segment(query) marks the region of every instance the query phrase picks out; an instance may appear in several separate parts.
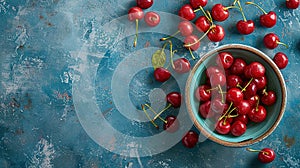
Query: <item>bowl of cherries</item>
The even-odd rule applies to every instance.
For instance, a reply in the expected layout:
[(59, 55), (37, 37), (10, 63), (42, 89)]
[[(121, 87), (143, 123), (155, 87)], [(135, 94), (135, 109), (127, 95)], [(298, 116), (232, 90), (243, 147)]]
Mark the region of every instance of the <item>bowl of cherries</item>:
[(285, 111), (287, 94), (285, 82), (280, 70), (271, 58), (259, 50), (249, 46), (238, 44), (227, 44), (219, 47), (202, 56), (192, 69), (187, 81), (185, 95), (186, 99), (187, 109), (192, 120), (201, 133), (214, 142), (227, 146), (238, 147), (246, 146), (261, 141), (271, 134), (278, 125)]

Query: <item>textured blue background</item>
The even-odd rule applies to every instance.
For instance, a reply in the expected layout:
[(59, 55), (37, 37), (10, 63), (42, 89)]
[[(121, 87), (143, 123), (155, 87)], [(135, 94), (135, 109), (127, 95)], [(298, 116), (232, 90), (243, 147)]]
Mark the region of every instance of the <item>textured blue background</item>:
[[(72, 82), (77, 80), (80, 76), (75, 68), (79, 63), (78, 55), (84, 43), (91, 42), (95, 48), (90, 49), (88, 55), (95, 56), (109, 45), (109, 41), (118, 36), (118, 31), (111, 37), (95, 37), (101, 26), (120, 16), (127, 14), (128, 9), (135, 4), (134, 0), (127, 1), (119, 0), (74, 0), (70, 1), (62, 0), (36, 0), (16, 1), (0, 0), (0, 134), (0, 167), (166, 167), (252, 167), (256, 166), (277, 167), (300, 167), (300, 149), (299, 138), (300, 104), (299, 100), (300, 94), (299, 55), (300, 33), (299, 10), (290, 10), (286, 9), (284, 0), (272, 0), (259, 3), (266, 10), (274, 10), (278, 15), (278, 23), (274, 28), (268, 29), (261, 27), (258, 22), (258, 18), (261, 13), (254, 7), (250, 6), (244, 7), (246, 17), (255, 21), (257, 28), (253, 34), (245, 36), (238, 34), (235, 28), (236, 21), (242, 19), (240, 13), (233, 9), (230, 17), (226, 22), (219, 23), (225, 28), (226, 36), (223, 41), (202, 49), (199, 54), (203, 53), (207, 50), (223, 44), (236, 43), (247, 44), (262, 50), (271, 57), (278, 51), (284, 51), (288, 56), (290, 61), (288, 67), (281, 72), (286, 80), (288, 95), (286, 112), (280, 124), (273, 134), (263, 141), (251, 147), (256, 148), (272, 147), (278, 156), (273, 163), (266, 165), (260, 164), (256, 159), (256, 154), (247, 152), (242, 148), (230, 148), (221, 146), (208, 140), (191, 149), (184, 148), (180, 143), (163, 153), (149, 157), (132, 158), (117, 155), (106, 150), (90, 139), (83, 129), (77, 118), (72, 99)], [(186, 4), (187, 0), (174, 1), (168, 0), (157, 0), (148, 11), (153, 10), (176, 14), (181, 5)], [(274, 32), (279, 35), (280, 39), (289, 45), (288, 49), (281, 46), (273, 50), (265, 49), (262, 43), (263, 36), (269, 32)], [(138, 50), (147, 45), (159, 46), (160, 35), (156, 34), (149, 34), (140, 38)], [(120, 59), (109, 54), (103, 59), (108, 70), (106, 76), (110, 76)], [(137, 50), (131, 47), (132, 37), (118, 44), (120, 54)], [(109, 102), (103, 105), (108, 109), (107, 118), (112, 120), (112, 125), (118, 127), (118, 119), (113, 120), (114, 115), (113, 108)], [(148, 127), (134, 123), (132, 128), (149, 131)], [(159, 86), (152, 81), (146, 81), (146, 91), (150, 87)], [(222, 1), (210, 0), (205, 8), (210, 9), (212, 5)], [(133, 88), (132, 95), (144, 92), (138, 88)], [(123, 129), (127, 134), (134, 134), (135, 130)], [(223, 1), (223, 5), (230, 5), (231, 1)], [(130, 85), (135, 85), (139, 81), (133, 81)], [(177, 25), (169, 25), (167, 20), (164, 24), (175, 27)], [(99, 97), (105, 97), (105, 91)], [(144, 79), (140, 73), (139, 80)], [(115, 26), (112, 30), (119, 30)], [(101, 64), (98, 72), (101, 72)], [(120, 129), (124, 128), (119, 125)]]

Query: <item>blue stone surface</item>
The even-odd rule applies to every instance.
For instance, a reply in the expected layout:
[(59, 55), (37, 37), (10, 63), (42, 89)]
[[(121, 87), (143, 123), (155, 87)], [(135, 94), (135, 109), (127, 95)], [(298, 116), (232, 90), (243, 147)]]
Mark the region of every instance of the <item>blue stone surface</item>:
[[(273, 148), (277, 156), (273, 163), (265, 165), (258, 162), (255, 153), (246, 152), (245, 148), (232, 148), (219, 145), (209, 140), (200, 141), (195, 148), (187, 149), (179, 141), (164, 152), (152, 153), (152, 145), (138, 147), (133, 143), (126, 143), (116, 146), (111, 145), (109, 151), (98, 143), (120, 143), (114, 134), (101, 130), (102, 123), (97, 125), (98, 120), (102, 115), (112, 127), (128, 137), (145, 137), (162, 133), (162, 129), (157, 130), (148, 122), (139, 105), (142, 102), (149, 103), (157, 111), (165, 106), (164, 95), (171, 91), (182, 91), (186, 75), (176, 75), (163, 85), (152, 78), (151, 55), (164, 44), (158, 40), (177, 31), (176, 16), (178, 9), (189, 0), (176, 1), (164, 0), (155, 1), (152, 7), (144, 11), (157, 11), (162, 15), (162, 21), (158, 28), (148, 28), (142, 20), (140, 24), (140, 31), (137, 48), (132, 47), (135, 27), (133, 22), (129, 22), (126, 15), (129, 8), (135, 5), (135, 0), (71, 0), (38, 0), (16, 1), (0, 0), (0, 149), (0, 167), (68, 167), (185, 167), (300, 167), (300, 145), (299, 141), (300, 101), (299, 49), (300, 39), (300, 9), (291, 10), (286, 8), (284, 0), (256, 1), (267, 11), (274, 10), (279, 15), (276, 26), (268, 29), (259, 25), (259, 17), (262, 13), (256, 7), (243, 5), (245, 1), (241, 0), (247, 19), (253, 19), (256, 25), (254, 33), (245, 36), (238, 33), (235, 27), (236, 22), (243, 17), (237, 9), (231, 9), (228, 20), (218, 23), (224, 27), (226, 34), (225, 39), (218, 43), (211, 43), (204, 39), (199, 49), (194, 53), (197, 59), (206, 52), (223, 44), (238, 43), (249, 45), (259, 49), (272, 58), (279, 51), (286, 53), (289, 58), (289, 65), (281, 71), (286, 81), (288, 97), (286, 111), (280, 124), (270, 136), (261, 142), (251, 146), (251, 148), (259, 149), (267, 147)], [(289, 48), (280, 46), (273, 50), (266, 49), (262, 41), (264, 34), (275, 32)], [(179, 38), (173, 40), (174, 46), (178, 51), (174, 56), (188, 58), (193, 66), (196, 61), (192, 60), (188, 52), (182, 46), (182, 42)], [(205, 9), (210, 10), (214, 4), (222, 2), (226, 6), (231, 5), (231, 1), (209, 0)], [(85, 94), (80, 97), (78, 87), (95, 94), (89, 95)], [(178, 114), (181, 110), (172, 108), (165, 112), (164, 117), (169, 113)], [(108, 134), (96, 140), (92, 137), (101, 131)], [(135, 148), (149, 150), (146, 156), (138, 151), (130, 151)], [(94, 101), (100, 111), (92, 111), (90, 103)], [(88, 86), (80, 83), (85, 79), (92, 79)], [(91, 125), (97, 126), (89, 131), (83, 121)], [(124, 156), (113, 152), (116, 148), (123, 152)], [(77, 102), (88, 104), (86, 107), (78, 107)], [(78, 110), (86, 110), (86, 116)], [(183, 119), (188, 116), (182, 114)], [(167, 145), (168, 141), (161, 141)]]

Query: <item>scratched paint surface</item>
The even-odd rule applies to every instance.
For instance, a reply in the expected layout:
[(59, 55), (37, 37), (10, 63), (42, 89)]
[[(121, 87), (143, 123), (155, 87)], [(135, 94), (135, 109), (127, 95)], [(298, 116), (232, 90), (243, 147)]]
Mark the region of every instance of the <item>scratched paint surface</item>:
[[(126, 15), (128, 9), (135, 4), (134, 0), (127, 1), (119, 0), (88, 1), (74, 0), (70, 1), (60, 0), (38, 0), (16, 1), (0, 0), (0, 90), (0, 167), (165, 167), (221, 167), (247, 167), (262, 166), (256, 159), (256, 154), (245, 152), (245, 148), (230, 148), (221, 146), (208, 140), (200, 143), (193, 149), (186, 149), (179, 143), (165, 152), (153, 156), (132, 158), (118, 155), (108, 151), (97, 144), (87, 135), (79, 121), (73, 103), (72, 86), (74, 82), (80, 79), (80, 69), (81, 55), (88, 55), (90, 60), (96, 62), (102, 55), (123, 32), (123, 26), (114, 25), (111, 29), (110, 36), (98, 36), (102, 26), (114, 19)], [(236, 43), (247, 44), (262, 50), (271, 57), (277, 52), (282, 51), (288, 55), (290, 61), (288, 67), (281, 72), (286, 80), (288, 95), (286, 112), (280, 124), (273, 134), (263, 141), (252, 146), (254, 148), (272, 147), (278, 156), (268, 167), (300, 167), (299, 123), (300, 119), (300, 76), (298, 72), (300, 60), (299, 56), (300, 33), (299, 10), (286, 10), (283, 0), (270, 0), (259, 4), (267, 10), (274, 10), (278, 15), (278, 22), (276, 28), (266, 29), (258, 25), (253, 35), (243, 36), (239, 35), (234, 26), (236, 21), (242, 19), (239, 13), (233, 9), (230, 17), (226, 22), (220, 23), (226, 29), (226, 39), (219, 43), (213, 43), (203, 46), (197, 54), (201, 55), (207, 51), (223, 44)], [(126, 118), (115, 119), (116, 114), (109, 90), (110, 84), (98, 77), (97, 99), (101, 99), (99, 106), (106, 109), (105, 115), (112, 125), (124, 133), (139, 136), (151, 135), (155, 130), (137, 122), (133, 122), (127, 128), (120, 124)], [(110, 79), (117, 66), (127, 54), (137, 49), (131, 48), (132, 37), (125, 40), (120, 40), (115, 53), (110, 53), (104, 56), (97, 72), (105, 79)], [(148, 101), (147, 94), (152, 87), (159, 87), (160, 85), (149, 80), (144, 76), (151, 75), (151, 69), (137, 74), (130, 83), (130, 95), (133, 103), (139, 104), (141, 99)], [(288, 50), (282, 47), (272, 50), (266, 50), (262, 44), (262, 36), (269, 32), (276, 32), (283, 41), (289, 45)], [(159, 0), (155, 2), (151, 9), (176, 14), (180, 6), (188, 1), (182, 1)], [(159, 39), (161, 34), (146, 33), (144, 37), (140, 36), (138, 49), (151, 46), (160, 46)], [(253, 7), (245, 7), (246, 17), (253, 19), (257, 23), (260, 12)], [(207, 9), (211, 8), (213, 4), (220, 2), (209, 0)], [(82, 50), (83, 44), (89, 44), (87, 52)], [(164, 21), (167, 27), (177, 25), (168, 25), (168, 21)], [(229, 1), (223, 2), (226, 5), (231, 5)]]

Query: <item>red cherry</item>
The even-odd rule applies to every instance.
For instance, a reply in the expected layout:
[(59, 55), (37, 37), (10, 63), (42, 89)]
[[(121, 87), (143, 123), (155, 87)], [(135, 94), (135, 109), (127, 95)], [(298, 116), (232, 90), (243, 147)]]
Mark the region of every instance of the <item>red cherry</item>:
[(175, 72), (176, 72), (180, 74), (186, 73), (190, 71), (190, 62), (185, 58), (180, 58), (178, 59), (173, 62), (174, 66), (174, 68)]
[(215, 129), (217, 133), (222, 134), (224, 135), (229, 133), (231, 128), (230, 122), (229, 122), (226, 120), (223, 119), (219, 120), (216, 124)]
[(277, 52), (279, 53), (276, 53), (273, 59), (273, 60), (278, 67), (280, 69), (284, 69), (288, 64), (288, 57), (286, 56), (287, 55), (281, 52)]
[(180, 125), (178, 119), (176, 119), (176, 116), (170, 115), (165, 118), (166, 123), (164, 123), (163, 128), (165, 130), (168, 132), (172, 133), (176, 132), (179, 128)]
[(217, 114), (221, 114), (229, 108), (229, 105), (225, 103), (224, 104), (220, 98), (216, 98), (211, 101), (211, 106), (210, 104), (211, 110), (212, 110)]
[(242, 80), (239, 76), (235, 75), (228, 75), (226, 79), (227, 83), (227, 89), (233, 88), (238, 86), (238, 84), (241, 85), (243, 81)]
[(274, 91), (269, 91), (265, 92), (261, 98), (261, 102), (265, 105), (269, 106), (273, 105), (276, 101), (276, 95)]
[(228, 9), (221, 4), (216, 4), (212, 7), (211, 11), (211, 15), (213, 19), (220, 22), (225, 20), (229, 17), (229, 13)]
[(213, 66), (209, 66), (206, 70), (205, 72), (207, 77), (209, 78), (213, 75), (217, 73), (219, 73), (223, 71), (219, 68), (221, 67)]
[(154, 72), (154, 77), (157, 81), (161, 82), (165, 82), (166, 81), (171, 77), (171, 73), (166, 69), (162, 67), (158, 68), (156, 68)]
[(188, 36), (192, 34), (193, 32), (193, 26), (190, 21), (181, 21), (178, 25), (178, 29), (180, 32), (182, 36)]
[(244, 96), (243, 95), (242, 91), (240, 89), (236, 88), (232, 88), (228, 90), (226, 95), (226, 99), (228, 102), (232, 102), (237, 105), (238, 104), (242, 101)]
[(233, 63), (234, 59), (232, 55), (230, 53), (226, 52), (221, 52), (221, 54), (220, 52), (216, 58), (216, 61), (217, 65), (224, 68), (225, 69), (231, 68), (230, 67)]
[(243, 135), (246, 131), (247, 127), (246, 124), (241, 121), (235, 121), (231, 126), (231, 134), (235, 136), (239, 136)]
[(257, 86), (257, 90), (261, 90), (265, 88), (267, 84), (267, 80), (266, 76), (263, 76), (259, 78), (254, 78), (254, 80), (253, 81), (256, 86)]
[(248, 101), (247, 100), (243, 100), (236, 106), (237, 110), (237, 113), (240, 115), (245, 115), (246, 114), (252, 109)]
[(252, 78), (251, 71), (250, 72), (250, 67), (248, 64), (244, 69), (244, 77), (247, 78)]
[(234, 58), (234, 61), (231, 67), (230, 68), (230, 72), (235, 75), (239, 75), (243, 74), (244, 70), (244, 69), (247, 65), (245, 61), (244, 60), (240, 58), (236, 58), (235, 60)]
[(248, 118), (246, 114), (242, 115), (238, 115), (237, 117), (235, 117), (233, 122), (238, 121), (240, 121), (247, 125), (248, 121)]
[(264, 26), (268, 28), (272, 28), (271, 27), (275, 26), (277, 20), (277, 16), (275, 12), (271, 11), (268, 13), (266, 13), (260, 16), (260, 23), (263, 27)]
[(211, 25), (208, 19), (204, 16), (200, 16), (195, 22), (195, 25), (198, 31), (203, 32), (209, 31), (207, 30), (209, 29)]
[(185, 147), (189, 148), (193, 148), (198, 142), (199, 137), (198, 133), (194, 132), (196, 131), (191, 130), (189, 131), (188, 131), (182, 139), (182, 142)]
[(187, 20), (193, 20), (196, 16), (196, 15), (193, 10), (192, 6), (189, 4), (185, 4), (187, 5), (183, 5), (180, 9), (178, 13), (179, 16)]
[(264, 76), (265, 74), (265, 68), (261, 63), (257, 62), (253, 62), (249, 64), (250, 70), (250, 76), (254, 78), (259, 78)]
[(255, 95), (253, 96), (248, 99), (247, 98), (248, 102), (252, 108), (256, 106), (258, 104), (259, 100), (259, 96), (257, 95)]
[(168, 94), (167, 94), (166, 98), (168, 103), (169, 103), (175, 108), (177, 108), (181, 106), (181, 94), (177, 92), (172, 92)]
[(201, 6), (202, 7), (206, 6), (208, 1), (206, 0), (191, 0), (189, 1), (191, 5), (194, 9), (200, 8), (199, 7)]
[(137, 6), (143, 9), (145, 9), (150, 8), (153, 4), (153, 0), (136, 0)]
[(265, 148), (260, 151), (262, 152), (259, 152), (258, 156), (258, 160), (262, 162), (263, 163), (268, 163), (272, 162), (275, 158), (276, 157), (275, 153), (272, 149), (268, 148)]
[(244, 92), (244, 98), (247, 99), (255, 95), (256, 95), (257, 91), (257, 87), (254, 82), (251, 82), (246, 88), (246, 90)]
[(143, 19), (144, 15), (144, 13), (142, 9), (138, 7), (133, 7), (129, 9), (128, 14), (128, 20), (131, 21), (135, 21), (136, 19), (140, 20)]
[(287, 47), (288, 47), (287, 45), (281, 42), (280, 42), (279, 38), (276, 34), (272, 33), (268, 33), (270, 34), (266, 34), (263, 39), (264, 44), (267, 48), (272, 49), (276, 48), (279, 44), (283, 45)]
[(204, 101), (202, 102), (210, 100), (211, 96), (211, 91), (209, 91), (210, 87), (207, 85), (202, 85), (198, 87), (195, 92), (195, 97), (196, 97), (198, 101)]
[(153, 27), (157, 26), (160, 22), (160, 17), (158, 13), (154, 12), (150, 11), (152, 12), (147, 12), (144, 17), (144, 19), (147, 25), (151, 27)]
[(190, 35), (186, 37), (184, 41), (185, 45), (187, 45), (194, 44), (188, 47), (185, 48), (190, 49), (194, 51), (198, 49), (200, 46), (200, 42), (198, 42), (198, 37), (195, 35)]
[(255, 27), (254, 22), (251, 20), (243, 21), (245, 20), (242, 20), (238, 21), (236, 25), (237, 29), (239, 32), (240, 33), (246, 35), (250, 34), (254, 31)]
[(215, 25), (215, 27), (211, 28), (212, 29), (208, 32), (207, 37), (213, 42), (218, 42), (223, 40), (225, 36), (225, 32), (223, 27), (219, 25)]
[(206, 102), (200, 105), (198, 111), (201, 117), (202, 116), (204, 118), (211, 118), (215, 115), (214, 114), (210, 109), (211, 101), (206, 101)]
[(219, 72), (219, 73), (214, 74), (211, 76), (210, 77), (210, 82), (211, 86), (219, 86), (217, 85), (224, 86), (226, 83), (226, 77), (223, 73)]
[(264, 121), (266, 119), (267, 113), (266, 109), (263, 107), (265, 106), (259, 105), (256, 107), (255, 107), (247, 114), (249, 119), (254, 122), (257, 123)]
[(297, 9), (299, 6), (299, 0), (286, 0), (286, 7), (290, 9)]

